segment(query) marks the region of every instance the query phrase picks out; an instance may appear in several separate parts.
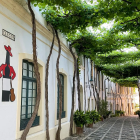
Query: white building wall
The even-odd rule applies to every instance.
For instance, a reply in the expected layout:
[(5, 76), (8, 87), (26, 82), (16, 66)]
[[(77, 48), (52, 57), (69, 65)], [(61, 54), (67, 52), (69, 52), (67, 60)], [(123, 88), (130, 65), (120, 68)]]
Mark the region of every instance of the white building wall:
[[(21, 97), (21, 83), (22, 79), (21, 75), (22, 65), (22, 59), (24, 58), (32, 60), (32, 37), (31, 30), (32, 32), (31, 18), (29, 13), (22, 7), (19, 4), (12, 0), (5, 1), (1, 0), (0, 5), (0, 30), (5, 29), (16, 36), (15, 42), (3, 36), (1, 31), (0, 34), (0, 49), (1, 47), (0, 56), (0, 65), (5, 63), (6, 52), (3, 45), (9, 45), (12, 49), (13, 57), (11, 57), (10, 62), (14, 69), (16, 73), (16, 78), (12, 82), (13, 87), (15, 92), (16, 98), (15, 102), (2, 102), (1, 95), (3, 90), (0, 90), (0, 109), (1, 115), (0, 124), (0, 140), (18, 140), (23, 132), (19, 130), (20, 126), (20, 119)], [(27, 138), (27, 140), (45, 140), (45, 121), (46, 123), (45, 114), (45, 66), (46, 62), (50, 49), (52, 39), (52, 35), (47, 28), (46, 24), (44, 20), (40, 14), (37, 8), (35, 8), (36, 13), (36, 17), (39, 22), (37, 22), (37, 51), (38, 61), (40, 65), (41, 79), (42, 94), (39, 112), (40, 116), (41, 114), (40, 126), (31, 128)], [(64, 74), (66, 78), (65, 84), (66, 90), (65, 101), (65, 105), (66, 117), (62, 121), (61, 139), (69, 136), (69, 125), (71, 109), (71, 104), (73, 80), (73, 60), (72, 56), (69, 51), (67, 43), (63, 36), (59, 33), (61, 40), (62, 51), (61, 54), (59, 67), (60, 69), (60, 73)], [(58, 125), (56, 118), (57, 89), (56, 66), (56, 61), (58, 54), (58, 44), (56, 38), (54, 47), (50, 61), (49, 72), (49, 124), (51, 140), (55, 140), (55, 135)], [(89, 109), (94, 111), (95, 107), (95, 100), (93, 94), (93, 89), (90, 84), (91, 72), (91, 63), (89, 59), (85, 58), (85, 69), (84, 67), (83, 56), (81, 59), (81, 65), (80, 84), (82, 99), (81, 97), (83, 111), (85, 111), (85, 99), (86, 101), (86, 111), (88, 108), (88, 101), (89, 103)], [(102, 80), (102, 74), (97, 72), (96, 67), (93, 76), (97, 81), (97, 89), (100, 93), (100, 97), (102, 100), (102, 92), (103, 94), (103, 99), (105, 99), (105, 91), (104, 87), (109, 88), (106, 91), (106, 95), (108, 91), (116, 94), (119, 90), (116, 90), (115, 84), (110, 82), (108, 85), (108, 80), (105, 80), (106, 76), (103, 76), (103, 83)], [(77, 89), (75, 89), (75, 110), (79, 109), (78, 108), (78, 100)], [(117, 99), (115, 105), (115, 101), (109, 100), (112, 104), (114, 112), (117, 103)], [(0, 89), (2, 89), (2, 78), (0, 78)], [(96, 99), (97, 98), (97, 94), (94, 89)], [(84, 69), (85, 71), (85, 82), (84, 79)], [(106, 85), (104, 85), (104, 79)], [(85, 92), (83, 91), (85, 86)], [(102, 82), (103, 84), (103, 90), (102, 87)], [(112, 86), (112, 91), (110, 90)], [(126, 107), (126, 104), (123, 106)]]
[[(0, 5), (0, 30), (5, 29), (16, 36), (15, 42), (3, 36), (1, 31), (0, 34), (0, 49), (1, 47), (0, 56), (0, 65), (5, 63), (6, 53), (5, 48), (4, 50), (4, 45), (9, 46), (13, 49), (11, 51), (13, 55), (10, 60), (11, 60), (10, 64), (14, 69), (16, 73), (16, 77), (13, 81), (12, 84), (15, 91), (16, 98), (15, 102), (1, 102), (1, 98), (2, 90), (0, 90), (0, 109), (1, 115), (0, 124), (0, 139), (5, 140), (15, 140), (19, 138), (21, 134), (19, 128), (20, 126), (17, 125), (17, 121), (20, 116), (20, 112), (17, 111), (20, 110), (20, 103), (18, 99), (21, 92), (18, 92), (18, 87), (22, 79), (19, 79), (19, 58), (20, 54), (27, 54), (32, 55), (32, 39), (31, 30), (32, 32), (31, 23), (31, 19), (28, 19), (28, 22), (25, 22), (18, 17), (12, 10), (7, 9), (8, 5), (3, 6), (4, 2)], [(62, 42), (62, 49), (59, 68), (65, 74), (67, 74), (67, 99), (66, 114), (67, 118), (62, 122), (62, 138), (63, 138), (69, 135), (68, 128), (69, 130), (69, 125), (71, 106), (72, 85), (73, 69), (73, 59), (69, 51)], [(56, 98), (57, 88), (55, 88), (57, 84), (56, 75), (56, 61), (58, 54), (57, 40), (55, 40), (55, 44), (51, 58), (50, 62), (49, 73), (49, 109), (50, 115), (49, 124), (50, 130), (51, 140), (54, 140), (55, 133), (57, 128), (56, 120), (55, 116), (56, 112)], [(42, 29), (40, 32), (37, 28), (37, 55), (40, 62), (45, 66), (46, 61), (49, 53), (52, 39), (52, 34), (47, 31), (47, 28), (44, 33), (47, 32), (46, 36), (42, 34), (43, 33)], [(34, 128), (30, 130), (28, 139), (32, 140), (38, 138), (42, 138), (41, 140), (45, 139), (45, 103), (44, 105), (45, 99), (44, 92), (42, 94), (42, 102), (41, 100), (42, 108), (42, 125), (40, 130), (38, 134), (34, 133)], [(26, 18), (28, 18), (29, 14), (23, 10)], [(2, 78), (0, 78), (0, 89), (2, 89)], [(43, 86), (42, 92), (45, 91), (44, 84)], [(43, 67), (43, 71), (45, 71), (45, 67)], [(83, 78), (81, 82), (83, 86)], [(43, 85), (44, 83), (42, 80), (41, 82)], [(13, 6), (19, 6), (17, 4)], [(22, 11), (17, 11), (20, 13)], [(35, 137), (36, 134), (36, 138)]]

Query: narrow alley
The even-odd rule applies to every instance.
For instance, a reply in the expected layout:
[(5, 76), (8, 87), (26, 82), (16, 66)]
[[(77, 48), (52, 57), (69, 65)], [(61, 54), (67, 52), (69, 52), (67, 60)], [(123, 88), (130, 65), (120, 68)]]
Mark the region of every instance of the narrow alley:
[(116, 117), (110, 118), (106, 120), (103, 122), (97, 123), (99, 124), (94, 124), (93, 127), (85, 131), (90, 131), (90, 133), (89, 134), (85, 136), (85, 133), (83, 136), (75, 138), (74, 137), (70, 137), (64, 140), (140, 140), (140, 121), (138, 117), (139, 116), (126, 116), (124, 117)]
[(136, 140), (140, 139), (140, 122), (136, 116), (132, 116), (130, 117), (118, 117), (112, 118), (107, 121), (102, 126), (97, 129), (84, 140)]

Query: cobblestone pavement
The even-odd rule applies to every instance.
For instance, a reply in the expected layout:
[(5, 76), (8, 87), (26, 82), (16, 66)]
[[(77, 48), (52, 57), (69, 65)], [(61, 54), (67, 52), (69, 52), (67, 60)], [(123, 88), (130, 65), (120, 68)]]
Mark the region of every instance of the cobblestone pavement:
[(140, 121), (137, 116), (128, 116), (124, 117), (116, 117), (108, 119), (103, 122), (99, 122), (98, 124), (92, 126), (95, 126), (91, 129), (92, 128), (85, 128), (85, 132), (86, 131), (83, 135), (83, 136), (75, 138), (73, 137), (66, 138), (65, 140), (140, 140)]

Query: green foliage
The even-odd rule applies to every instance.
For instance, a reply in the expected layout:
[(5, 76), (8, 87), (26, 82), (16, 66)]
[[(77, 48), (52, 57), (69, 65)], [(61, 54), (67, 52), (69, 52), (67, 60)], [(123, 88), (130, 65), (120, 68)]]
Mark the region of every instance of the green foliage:
[(138, 110), (135, 112), (139, 117), (140, 119), (140, 110)]
[[(117, 36), (111, 33), (107, 32), (99, 36), (97, 35), (93, 35), (93, 33), (88, 31), (82, 30), (81, 32), (77, 32), (75, 35), (69, 34), (67, 34), (68, 38), (68, 41), (70, 41), (72, 45), (76, 50), (79, 55), (83, 55), (92, 60), (95, 60), (97, 54), (98, 57), (99, 55), (100, 54), (112, 52), (115, 49), (120, 49), (125, 47), (123, 45), (124, 43), (126, 48), (127, 46), (125, 45), (128, 45), (129, 48), (131, 44), (132, 43), (128, 42), (128, 35), (119, 35)], [(99, 62), (100, 64), (100, 61)]]
[(131, 62), (132, 63), (134, 61), (138, 61), (140, 58), (140, 51), (135, 51), (134, 53), (133, 51), (126, 53), (128, 52), (116, 51), (111, 52), (113, 53), (106, 54), (102, 54), (98, 55), (95, 61), (96, 64), (101, 64), (99, 65), (104, 64), (102, 65), (109, 64), (118, 64), (127, 62)]
[(137, 87), (137, 82), (138, 78), (136, 77), (128, 77), (124, 79), (119, 79), (113, 78), (112, 81), (119, 84), (119, 85), (127, 87)]
[(115, 116), (125, 115), (123, 114), (126, 112), (119, 110), (115, 110)]
[(95, 111), (87, 111), (85, 112), (87, 124), (92, 124), (94, 122), (95, 123), (99, 121), (100, 120), (100, 116), (97, 111), (93, 110)]
[(103, 17), (103, 12), (101, 11), (100, 10), (97, 5), (95, 5), (93, 6), (79, 0), (75, 0), (59, 1), (61, 2), (57, 1), (56, 2), (52, 0), (50, 2), (47, 0), (46, 1), (40, 0), (41, 1), (36, 3), (39, 5), (37, 5), (45, 18), (47, 22), (51, 23), (55, 29), (59, 29), (62, 32), (66, 34), (67, 33), (75, 33), (77, 29), (78, 30), (84, 29), (88, 26), (92, 25), (97, 27), (99, 25), (104, 22), (103, 18), (101, 21), (101, 17)]
[(111, 114), (110, 117), (116, 117), (116, 115), (115, 114)]
[(124, 31), (137, 31), (135, 32), (139, 31), (139, 27), (140, 28), (138, 25), (139, 23), (139, 19), (140, 9), (140, 1), (136, 0), (113, 0), (115, 1), (109, 0), (99, 0), (100, 9), (101, 8), (102, 8), (108, 13), (108, 17), (105, 18), (111, 18), (115, 20), (118, 24), (118, 26), (119, 30)]
[(116, 82), (123, 86), (127, 86), (136, 87), (137, 85), (137, 77), (139, 76), (138, 74), (140, 73), (138, 73), (140, 70), (140, 62), (138, 61), (136, 62), (127, 62), (119, 65), (111, 64), (110, 65), (108, 64), (100, 66), (102, 65), (98, 65), (98, 69), (103, 71), (105, 75), (109, 75), (108, 76), (113, 78), (112, 81), (115, 82)]
[[(82, 1), (78, 0), (64, 0), (66, 1), (62, 0), (31, 0), (32, 3), (37, 4), (42, 4), (52, 6), (56, 5), (59, 6), (67, 8), (68, 8), (70, 7), (71, 6), (69, 5), (74, 6), (75, 3), (79, 3)], [(35, 6), (37, 6), (36, 4)]]
[(79, 74), (81, 74), (81, 72), (80, 61), (79, 57), (77, 58), (78, 64)]
[(91, 113), (90, 111), (86, 111), (85, 116), (86, 114), (86, 124), (92, 124), (94, 121), (94, 117)]
[(77, 127), (83, 127), (86, 123), (86, 116), (83, 111), (81, 111), (77, 110), (74, 114), (74, 121)]
[(93, 110), (91, 112), (92, 117), (93, 115), (94, 123), (95, 123), (99, 121), (100, 121), (100, 117), (101, 117), (97, 111)]
[[(78, 55), (82, 55), (94, 61), (99, 70), (101, 70), (106, 76), (112, 77), (112, 81), (118, 83), (123, 86), (127, 86), (136, 87), (137, 85), (137, 78), (138, 74), (137, 71), (140, 71), (139, 65), (139, 61), (140, 51), (127, 53), (122, 51), (123, 48), (128, 48), (136, 46), (138, 48), (140, 48), (140, 36), (139, 38), (140, 22), (139, 18), (140, 12), (140, 2), (137, 0), (113, 0), (115, 1), (109, 0), (98, 0), (97, 4), (90, 0), (86, 1), (78, 0), (31, 0), (34, 6), (38, 6), (42, 14), (48, 23), (49, 22), (56, 29), (65, 34), (67, 39), (74, 48), (75, 48)], [(108, 30), (108, 29), (103, 28), (102, 29), (100, 25), (104, 23), (110, 21), (108, 20), (113, 20), (114, 24), (112, 28)], [(86, 29), (90, 26), (94, 27), (93, 28), (93, 33)], [(98, 30), (100, 30), (100, 33), (94, 33)], [(90, 2), (92, 4), (87, 4)]]
[(125, 111), (120, 111), (120, 115), (124, 115)]
[(108, 111), (107, 109), (106, 116), (109, 117), (109, 116), (112, 112), (113, 111)]
[(99, 114), (104, 117), (108, 116), (107, 115), (108, 109), (107, 111), (108, 102), (104, 100), (100, 100), (99, 103)]

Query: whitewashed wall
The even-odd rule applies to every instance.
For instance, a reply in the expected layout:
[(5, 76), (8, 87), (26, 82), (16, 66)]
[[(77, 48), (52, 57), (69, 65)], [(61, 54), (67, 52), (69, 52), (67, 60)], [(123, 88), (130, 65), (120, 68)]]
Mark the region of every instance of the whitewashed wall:
[[(18, 62), (19, 54), (22, 53), (32, 54), (32, 41), (31, 30), (32, 32), (31, 24), (27, 24), (16, 15), (2, 5), (0, 5), (0, 50), (1, 48), (0, 55), (0, 65), (4, 63), (5, 63), (6, 53), (5, 48), (4, 50), (4, 45), (9, 45), (12, 49), (11, 51), (13, 55), (10, 60), (11, 64), (13, 67), (16, 73), (16, 77), (13, 81), (13, 89), (14, 87), (16, 97), (18, 97), (18, 90), (17, 92), (18, 86), (18, 69), (19, 67)], [(0, 139), (3, 140), (14, 140), (16, 139), (17, 109), (17, 100), (14, 101), (16, 102), (2, 102), (1, 100), (2, 90), (0, 90), (0, 110), (1, 114), (0, 119)], [(53, 129), (58, 127), (55, 123), (55, 94), (57, 89), (55, 88), (56, 84), (56, 61), (58, 54), (57, 39), (56, 41), (50, 62), (49, 75), (49, 103), (50, 119), (49, 123), (50, 129)], [(70, 119), (71, 103), (72, 82), (73, 70), (73, 59), (69, 52), (67, 54), (66, 52), (62, 50), (60, 59), (60, 63), (59, 67), (65, 71), (68, 75), (67, 80), (68, 84), (67, 95), (67, 112), (68, 120), (64, 123), (62, 125), (68, 124)], [(40, 59), (45, 65), (50, 49), (51, 41), (52, 40), (47, 38), (38, 32), (37, 33), (37, 51), (38, 59)], [(4, 29), (10, 32), (16, 36), (15, 42), (3, 36), (2, 35), (2, 29)], [(41, 133), (44, 135), (45, 131), (45, 119), (44, 119), (43, 124), (44, 128)], [(0, 78), (0, 89), (2, 89), (2, 78)], [(44, 118), (45, 118), (45, 104), (43, 106), (44, 114)], [(33, 134), (27, 139), (31, 139), (31, 137), (34, 137)], [(25, 17), (27, 13), (25, 12)], [(15, 7), (12, 4), (13, 8)], [(65, 131), (63, 128), (62, 131)], [(44, 95), (44, 99), (45, 101), (45, 97)], [(55, 138), (51, 138), (52, 140)], [(65, 47), (67, 46), (62, 45)], [(50, 34), (52, 37), (51, 33)]]
[[(0, 78), (0, 136), (0, 140), (16, 140), (20, 137), (17, 128), (18, 122), (17, 122), (20, 105), (17, 101), (17, 99), (20, 93), (18, 93), (19, 79), (18, 75), (19, 67), (19, 54), (23, 53), (32, 55), (32, 39), (31, 32), (32, 30), (31, 25), (31, 21), (29, 13), (21, 6), (17, 3), (12, 0), (4, 1), (6, 0), (1, 0), (0, 5), (0, 50), (1, 48), (0, 55), (0, 65), (5, 63), (6, 53), (5, 48), (4, 50), (4, 45), (9, 45), (12, 49), (11, 51), (13, 55), (10, 60), (10, 63), (13, 67), (16, 73), (16, 77), (13, 81), (13, 86), (17, 98), (16, 98), (15, 102), (1, 102), (2, 94), (2, 78)], [(73, 59), (68, 49), (68, 46), (65, 37), (59, 33), (61, 40), (62, 49), (59, 68), (67, 74), (67, 105), (66, 109), (67, 113), (67, 119), (62, 123), (62, 127), (61, 138), (66, 138), (69, 134), (69, 124), (71, 109), (72, 82), (73, 74)], [(56, 120), (55, 116), (56, 112), (56, 95), (57, 91), (56, 84), (57, 86), (56, 73), (56, 61), (58, 54), (57, 40), (55, 40), (55, 44), (51, 58), (50, 62), (49, 73), (49, 110), (50, 114), (49, 123), (50, 130), (51, 140), (55, 140), (55, 135), (57, 128)], [(37, 55), (39, 60), (45, 65), (50, 49), (52, 38), (52, 34), (48, 30), (45, 22), (43, 18), (38, 11), (38, 8), (35, 8), (36, 15), (37, 21)], [(85, 95), (86, 97), (86, 111), (88, 108), (88, 103), (90, 99), (89, 109), (91, 110), (95, 109), (95, 100), (93, 94), (93, 89), (90, 84), (91, 72), (91, 64), (89, 59), (85, 58), (85, 69), (84, 67), (83, 57), (81, 63), (81, 68), (80, 81), (82, 100), (82, 107), (84, 111), (85, 103)], [(45, 104), (42, 104), (43, 124), (43, 129), (35, 133), (31, 132), (28, 137), (28, 140), (45, 140)], [(15, 42), (3, 36), (2, 35), (2, 28), (10, 32), (16, 36)], [(75, 95), (75, 110), (78, 109), (78, 100), (77, 89)], [(105, 89), (100, 88), (100, 96), (102, 99), (102, 91), (103, 89), (103, 99), (105, 99)], [(110, 82), (109, 87), (112, 83), (112, 92), (115, 93), (115, 84)], [(97, 75), (97, 86), (99, 91), (99, 76)], [(112, 100), (113, 108), (115, 111), (115, 105)], [(43, 102), (45, 102), (45, 97), (43, 92)], [(100, 80), (101, 82), (102, 76), (100, 72)], [(84, 79), (84, 68), (85, 70), (85, 82)], [(93, 74), (93, 78), (95, 78), (96, 74)], [(104, 75), (103, 81), (106, 77)], [(104, 80), (103, 82), (103, 88), (104, 86)], [(106, 85), (108, 86), (107, 80)], [(85, 88), (85, 94), (84, 91), (84, 86)], [(91, 96), (89, 95), (91, 91)], [(45, 91), (45, 88), (42, 90)], [(96, 92), (95, 95), (97, 97)], [(27, 8), (27, 6), (24, 7)], [(45, 66), (44, 69), (45, 72)], [(45, 79), (45, 77), (42, 78)]]

